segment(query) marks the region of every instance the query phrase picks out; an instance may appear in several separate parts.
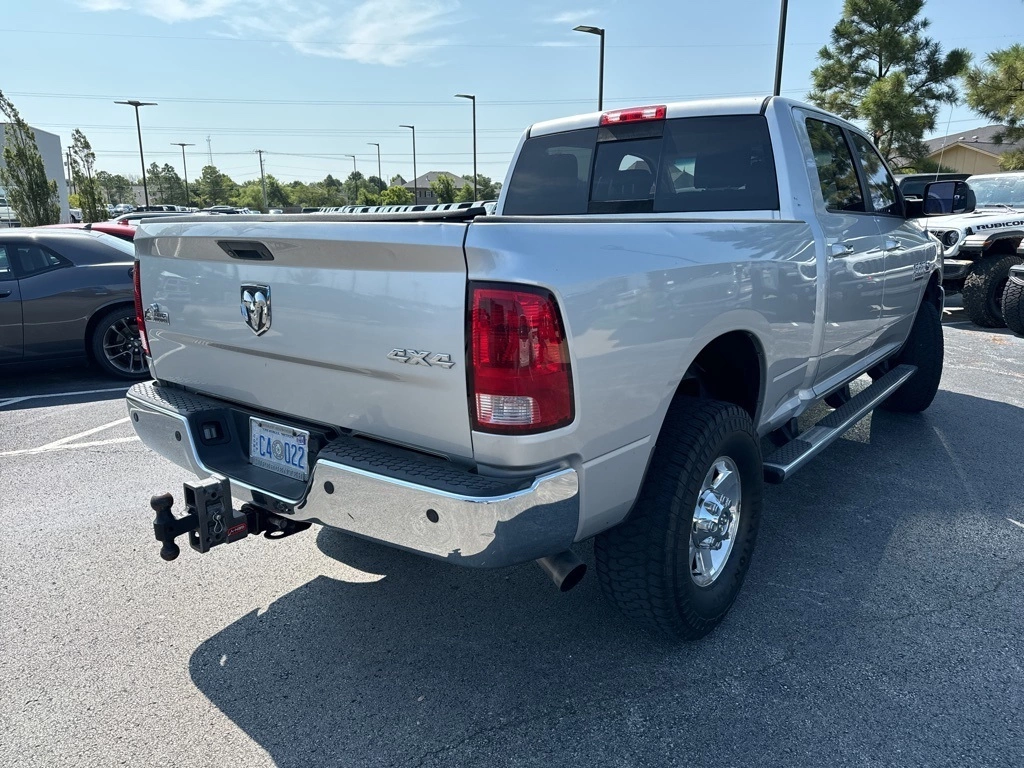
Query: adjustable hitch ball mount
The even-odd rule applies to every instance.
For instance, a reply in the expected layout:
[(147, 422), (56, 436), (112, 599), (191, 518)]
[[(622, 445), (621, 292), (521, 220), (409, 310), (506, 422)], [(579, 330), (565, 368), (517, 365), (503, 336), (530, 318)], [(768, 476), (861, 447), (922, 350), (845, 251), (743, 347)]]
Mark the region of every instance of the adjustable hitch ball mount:
[(155, 538), (162, 543), (159, 556), (168, 562), (176, 559), (181, 551), (175, 540), (178, 536), (188, 533), (190, 547), (201, 553), (208, 552), (212, 547), (241, 540), (248, 536), (263, 533), (266, 539), (280, 539), (307, 529), (311, 524), (287, 519), (254, 505), (246, 504), (239, 510), (233, 510), (228, 479), (208, 478), (204, 480), (184, 483), (186, 515), (178, 519), (171, 510), (174, 500), (172, 494), (162, 494), (151, 497), (151, 506), (155, 512), (154, 527)]

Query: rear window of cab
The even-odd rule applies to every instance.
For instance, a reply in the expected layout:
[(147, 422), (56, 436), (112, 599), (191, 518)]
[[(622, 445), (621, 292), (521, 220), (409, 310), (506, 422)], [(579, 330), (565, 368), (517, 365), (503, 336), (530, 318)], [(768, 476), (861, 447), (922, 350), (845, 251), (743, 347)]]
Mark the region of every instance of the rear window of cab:
[(771, 210), (779, 209), (778, 187), (767, 122), (762, 115), (735, 115), (643, 121), (583, 129), (529, 138), (524, 144), (508, 186), (503, 211), (505, 215), (563, 215)]

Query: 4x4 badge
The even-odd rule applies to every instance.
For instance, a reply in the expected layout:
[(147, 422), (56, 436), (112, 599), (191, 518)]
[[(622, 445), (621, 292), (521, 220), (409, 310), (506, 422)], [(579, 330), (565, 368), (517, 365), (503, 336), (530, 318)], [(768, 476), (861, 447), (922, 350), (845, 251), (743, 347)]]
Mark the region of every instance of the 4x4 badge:
[(241, 289), (241, 313), (247, 324), (256, 335), (261, 335), (271, 328), (271, 299), (269, 286), (254, 284), (242, 284)]

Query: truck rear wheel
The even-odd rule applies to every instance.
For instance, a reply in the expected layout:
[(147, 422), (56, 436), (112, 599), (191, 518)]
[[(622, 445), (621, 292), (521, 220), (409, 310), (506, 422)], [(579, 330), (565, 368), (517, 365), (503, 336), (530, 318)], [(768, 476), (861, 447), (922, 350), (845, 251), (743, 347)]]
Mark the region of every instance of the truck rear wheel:
[(1002, 308), (1002, 295), (1008, 279), (1009, 270), (1013, 266), (1024, 263), (1024, 260), (1013, 253), (1002, 252), (986, 256), (974, 264), (965, 280), (962, 296), (964, 308), (970, 320), (979, 326), (995, 328), (1005, 326)]
[[(1004, 319), (1008, 328), (1017, 334), (1024, 336), (1024, 271), (1019, 270), (1015, 272), (1017, 279), (1011, 277), (1005, 285), (1002, 297), (1002, 308)], [(1018, 278), (1023, 282), (1017, 282)]]
[(597, 572), (604, 595), (626, 616), (653, 626), (674, 637), (693, 641), (707, 634), (724, 618), (742, 586), (753, 552), (761, 514), (763, 484), (761, 448), (749, 414), (735, 404), (677, 396), (670, 408), (637, 502), (627, 521), (599, 535), (595, 542)]
[(876, 372), (882, 375), (896, 365), (909, 364), (916, 366), (918, 371), (881, 404), (882, 409), (895, 412), (916, 413), (925, 410), (932, 402), (938, 389), (942, 373), (944, 357), (944, 340), (940, 314), (937, 306), (926, 299), (919, 308), (909, 335), (904, 345), (898, 353), (884, 363), (881, 370), (872, 369), (873, 379)]

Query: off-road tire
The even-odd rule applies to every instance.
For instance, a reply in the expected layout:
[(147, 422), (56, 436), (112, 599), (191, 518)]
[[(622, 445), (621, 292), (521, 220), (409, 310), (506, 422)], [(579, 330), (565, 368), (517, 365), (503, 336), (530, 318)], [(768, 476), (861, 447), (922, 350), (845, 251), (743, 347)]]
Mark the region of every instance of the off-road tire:
[(963, 306), (970, 320), (981, 327), (997, 328), (1006, 326), (1001, 307), (1003, 290), (1007, 282), (1010, 267), (1024, 263), (1024, 259), (1013, 254), (1001, 252), (996, 254), (986, 256), (974, 264), (966, 278), (962, 292)]
[(1005, 285), (1002, 298), (1002, 307), (1004, 319), (1008, 328), (1018, 335), (1024, 336), (1024, 285), (1011, 279)]
[[(679, 639), (694, 640), (706, 635), (724, 618), (742, 586), (754, 549), (762, 509), (763, 475), (760, 444), (749, 413), (734, 404), (711, 400), (677, 397), (670, 407), (637, 501), (627, 521), (599, 535), (595, 541), (596, 569), (603, 594), (624, 614)], [(723, 455), (734, 460), (742, 483), (739, 524), (731, 552), (716, 580), (705, 588), (697, 585), (691, 576), (689, 545), (698, 493), (712, 464)]]
[(933, 401), (941, 379), (944, 355), (944, 340), (940, 314), (937, 306), (926, 299), (919, 308), (908, 338), (898, 354), (886, 362), (885, 371), (901, 364), (910, 364), (917, 367), (915, 374), (881, 404), (882, 409), (895, 412), (916, 413), (925, 410)]

